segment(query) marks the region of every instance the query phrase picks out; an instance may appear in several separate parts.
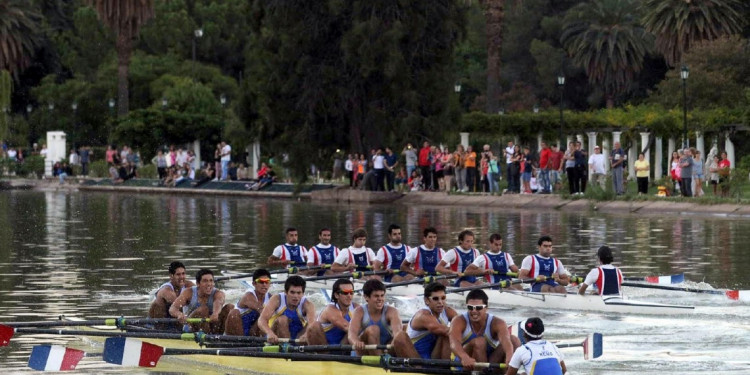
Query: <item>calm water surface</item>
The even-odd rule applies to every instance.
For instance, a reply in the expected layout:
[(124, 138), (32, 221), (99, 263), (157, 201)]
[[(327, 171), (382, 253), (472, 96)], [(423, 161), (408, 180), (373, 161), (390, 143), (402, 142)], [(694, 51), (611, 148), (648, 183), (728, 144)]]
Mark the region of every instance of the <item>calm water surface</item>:
[[(183, 260), (191, 274), (199, 268), (250, 270), (264, 262), (274, 247), (283, 241), (283, 229), (292, 225), (299, 230), (302, 245), (315, 245), (320, 227), (332, 227), (335, 245), (348, 246), (350, 232), (361, 226), (369, 231), (368, 246), (375, 248), (385, 244), (388, 224), (397, 223), (403, 227), (405, 244), (419, 245), (423, 228), (434, 225), (439, 231), (439, 245), (448, 248), (456, 245), (456, 234), (464, 229), (474, 230), (483, 245), (490, 233), (499, 232), (505, 237), (504, 245), (519, 265), (522, 257), (535, 251), (536, 240), (544, 233), (553, 236), (556, 254), (575, 274), (584, 275), (595, 263), (595, 248), (606, 243), (614, 248), (616, 261), (628, 276), (640, 276), (683, 272), (696, 286), (738, 289), (750, 289), (747, 271), (750, 267), (747, 246), (750, 241), (750, 221), (688, 216), (613, 216), (573, 212), (500, 210), (481, 207), (369, 206), (330, 205), (280, 200), (221, 197), (154, 196), (98, 193), (0, 192), (0, 321), (35, 320), (48, 319), (62, 314), (87, 318), (146, 315), (149, 291), (166, 279), (166, 267), (172, 260)], [(605, 333), (605, 357), (596, 361), (584, 361), (577, 350), (566, 350), (566, 361), (572, 374), (657, 373), (684, 373), (688, 371), (750, 373), (747, 348), (750, 343), (750, 310), (748, 305), (728, 302), (717, 296), (633, 289), (627, 294), (648, 300), (699, 305), (698, 317), (640, 317), (513, 309), (494, 311), (509, 322), (537, 315), (545, 320), (550, 339), (579, 337), (594, 331)], [(9, 348), (0, 348), (0, 368), (9, 368), (11, 372), (33, 372), (24, 366), (34, 344), (69, 341), (58, 337), (43, 338), (26, 335), (13, 340)], [(78, 368), (84, 373), (133, 373), (134, 369), (119, 369), (88, 357)], [(159, 370), (177, 374), (184, 368), (174, 363), (159, 366)], [(417, 303), (401, 305), (406, 315), (418, 309)], [(231, 296), (242, 292), (233, 284), (227, 284)], [(96, 352), (75, 339), (69, 343)], [(203, 373), (228, 373), (207, 367)]]

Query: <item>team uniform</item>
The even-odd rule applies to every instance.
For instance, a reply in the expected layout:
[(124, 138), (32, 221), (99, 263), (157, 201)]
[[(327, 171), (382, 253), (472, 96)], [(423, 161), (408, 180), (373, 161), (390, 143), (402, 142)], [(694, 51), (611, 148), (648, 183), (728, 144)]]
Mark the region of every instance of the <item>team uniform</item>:
[[(336, 246), (330, 244), (327, 246), (320, 244), (310, 247), (306, 254), (307, 263), (313, 266), (332, 265), (336, 257), (339, 255), (340, 251)], [(325, 269), (317, 271), (317, 276), (322, 276), (326, 271)]]
[[(183, 314), (186, 316), (190, 316), (194, 311), (203, 306), (198, 299), (198, 286), (191, 287), (192, 291), (192, 296), (189, 304), (183, 306)], [(206, 305), (208, 309), (208, 314), (209, 316), (213, 315), (213, 305), (215, 293), (219, 290), (217, 288), (213, 288), (213, 289), (209, 295)], [(183, 326), (183, 332), (190, 332), (191, 330), (189, 323)]]
[[(347, 332), (336, 326), (331, 323), (322, 323), (321, 321), (321, 326), (326, 338), (327, 343), (331, 345), (336, 345), (341, 343), (343, 339), (347, 336)], [(348, 322), (350, 322), (352, 313), (356, 308), (353, 302), (344, 316), (344, 319)], [(340, 306), (336, 303), (330, 303), (329, 305), (340, 311)]]
[(402, 243), (400, 247), (395, 248), (388, 244), (386, 244), (377, 251), (376, 259), (383, 264), (384, 269), (389, 270), (393, 270), (394, 274), (386, 275), (384, 280), (390, 283), (394, 275), (404, 277), (408, 274), (403, 271), (399, 271), (402, 263), (406, 256), (409, 252), (410, 248)]
[[(495, 340), (492, 336), (491, 328), (494, 317), (492, 314), (487, 314), (484, 331), (477, 333), (472, 330), (471, 323), (468, 312), (464, 312), (462, 315), (466, 323), (466, 327), (462, 334), (462, 345), (465, 345), (472, 340), (478, 337), (484, 337), (487, 343), (487, 356), (489, 357), (492, 353), (500, 344), (500, 340)], [(452, 354), (453, 359), (460, 362), (460, 358), (456, 357)]]
[[(245, 336), (248, 336), (251, 328), (257, 321), (260, 316), (259, 312), (253, 309), (248, 308), (236, 307), (237, 310), (239, 310), (243, 326), (243, 331)], [(271, 297), (271, 293), (267, 292), (263, 299), (262, 305), (263, 307), (267, 304)], [(258, 301), (261, 301), (254, 289), (250, 289), (245, 293), (251, 293), (255, 296)], [(238, 306), (241, 299), (234, 305)]]
[[(159, 291), (161, 291), (161, 289), (166, 288), (171, 289), (174, 293), (175, 291), (175, 295), (179, 296), (181, 292), (186, 288), (184, 287), (180, 288), (179, 290), (175, 290), (175, 289), (174, 285), (170, 282), (166, 282), (160, 286), (159, 287), (154, 294), (155, 296), (158, 295)], [(170, 316), (169, 313), (169, 308), (171, 307), (171, 303), (166, 303), (168, 304), (165, 304), (166, 311), (166, 315), (164, 316)]]
[(610, 264), (606, 264), (591, 270), (586, 277), (584, 281), (584, 284), (596, 286), (599, 296), (622, 296), (621, 289), (623, 278), (622, 274), (619, 268), (617, 268)]
[(369, 313), (367, 304), (360, 305), (363, 309), (364, 314), (363, 317), (361, 327), (359, 334), (360, 335), (364, 332), (366, 328), (373, 325), (377, 325), (380, 329), (380, 344), (383, 345), (387, 344), (393, 339), (393, 335), (390, 327), (387, 323), (387, 319), (386, 314), (390, 306), (385, 305), (382, 311), (382, 313), (378, 321), (373, 321)]
[[(406, 333), (408, 335), (421, 358), (430, 359), (433, 350), (437, 342), (438, 337), (434, 334), (427, 330), (415, 330), (412, 326), (412, 322), (415, 316), (422, 310), (426, 310), (431, 314), (429, 308), (423, 307), (414, 314), (407, 325)], [(443, 310), (441, 314), (437, 318), (440, 323), (446, 326), (448, 326), (450, 322), (446, 310)]]
[(546, 276), (547, 280), (543, 282), (533, 282), (531, 292), (541, 292), (542, 285), (546, 284), (554, 287), (560, 285), (551, 278), (552, 274), (557, 273), (560, 275), (566, 274), (566, 270), (561, 262), (555, 258), (551, 257), (546, 258), (535, 254), (525, 257), (522, 263), (521, 269), (529, 270), (529, 277), (535, 278), (539, 276)]
[(508, 366), (519, 368), (523, 365), (528, 375), (562, 375), (562, 369), (560, 362), (564, 360), (563, 356), (555, 345), (545, 340), (534, 340), (521, 346), (516, 349)]
[[(464, 272), (467, 267), (474, 262), (474, 260), (480, 256), (479, 251), (473, 248), (466, 250), (459, 246), (446, 252), (442, 260), (449, 266), (452, 271), (457, 272)], [(477, 276), (463, 276), (455, 279), (454, 286), (458, 287), (463, 280), (474, 284), (477, 280)]]
[(501, 274), (484, 275), (488, 283), (497, 283), (505, 280), (509, 280), (512, 278), (504, 273), (511, 272), (511, 266), (514, 266), (515, 264), (510, 254), (506, 252), (493, 253), (488, 251), (475, 259), (473, 263), (475, 266), (482, 270), (492, 270)]
[(373, 262), (376, 258), (376, 255), (371, 248), (364, 247), (360, 248), (349, 247), (340, 251), (338, 255), (333, 262), (346, 266), (350, 264), (356, 264), (356, 271), (368, 271)]
[(292, 262), (288, 265), (297, 267), (306, 266), (307, 264), (306, 256), (307, 250), (304, 246), (287, 244), (277, 246), (273, 251), (272, 255), (276, 257), (281, 260), (287, 260)]
[(435, 275), (438, 273), (434, 270), (438, 264), (443, 258), (445, 256), (445, 252), (441, 248), (437, 247), (433, 249), (427, 249), (423, 244), (415, 248), (411, 248), (407, 254), (406, 261), (413, 265), (415, 271), (423, 270), (428, 275)]
[(286, 292), (279, 293), (280, 301), (279, 306), (271, 317), (268, 323), (269, 327), (273, 326), (274, 321), (282, 315), (288, 317), (288, 325), (291, 339), (296, 339), (301, 331), (306, 327), (307, 321), (303, 314), (302, 309), (306, 301), (306, 297), (302, 297), (296, 309), (292, 310), (287, 307), (286, 300)]

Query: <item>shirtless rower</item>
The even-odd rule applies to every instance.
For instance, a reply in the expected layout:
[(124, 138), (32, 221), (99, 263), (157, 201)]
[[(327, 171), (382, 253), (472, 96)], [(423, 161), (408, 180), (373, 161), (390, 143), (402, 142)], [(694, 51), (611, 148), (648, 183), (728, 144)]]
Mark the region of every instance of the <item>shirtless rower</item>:
[(229, 312), (225, 326), (225, 334), (230, 335), (261, 336), (261, 332), (258, 326), (257, 322), (264, 307), (270, 299), (272, 295), (268, 292), (271, 284), (271, 276), (269, 271), (265, 269), (257, 269), (252, 276), (252, 284), (253, 288), (247, 290), (237, 303), (234, 309)]
[(348, 340), (354, 347), (358, 355), (382, 355), (382, 350), (364, 350), (364, 345), (383, 345), (390, 344), (394, 336), (399, 334), (402, 330), (402, 323), (398, 311), (393, 307), (386, 304), (385, 299), (386, 289), (384, 284), (378, 279), (370, 279), (363, 286), (363, 292), (366, 303), (355, 309), (352, 315), (348, 335)]
[(283, 266), (287, 267), (291, 265), (296, 267), (305, 266), (307, 263), (305, 257), (307, 251), (305, 247), (298, 244), (298, 232), (296, 228), (289, 227), (285, 230), (286, 243), (278, 246), (274, 249), (272, 254), (268, 259), (267, 264), (274, 266)]
[(387, 270), (392, 272), (384, 276), (384, 281), (389, 282), (398, 282), (406, 280), (410, 280), (415, 277), (400, 269), (401, 265), (409, 252), (410, 248), (402, 243), (402, 235), (400, 226), (395, 224), (391, 224), (388, 229), (389, 243), (381, 247), (376, 254), (376, 259), (373, 264), (374, 271)]
[[(331, 244), (332, 234), (331, 230), (328, 228), (324, 228), (319, 231), (319, 243), (316, 245), (309, 248), (306, 255), (307, 263), (307, 267), (316, 267), (324, 265), (331, 266), (338, 255), (340, 251), (337, 247)], [(315, 272), (314, 270), (311, 274), (317, 273), (317, 276), (321, 276), (325, 274), (332, 274), (333, 272), (329, 269), (322, 269)]]
[(401, 270), (418, 277), (422, 277), (426, 275), (437, 275), (436, 267), (445, 254), (443, 250), (437, 246), (437, 230), (431, 226), (423, 230), (423, 244), (415, 248), (411, 248), (401, 266)]
[(358, 228), (353, 232), (352, 237), (353, 244), (349, 247), (341, 250), (334, 262), (330, 270), (334, 273), (338, 273), (350, 271), (369, 271), (376, 257), (374, 252), (371, 248), (366, 247), (367, 231), (362, 228)]
[(306, 282), (301, 276), (293, 275), (287, 278), (284, 285), (284, 292), (274, 295), (265, 306), (258, 320), (258, 325), (262, 332), (267, 335), (267, 341), (272, 344), (277, 344), (280, 338), (287, 338), (296, 340), (302, 342), (306, 341), (306, 333), (307, 323), (315, 318), (315, 308), (313, 303), (304, 297)]
[(537, 317), (526, 319), (522, 326), (525, 344), (516, 349), (510, 361), (506, 375), (516, 375), (520, 367), (523, 366), (529, 374), (537, 374), (560, 375), (564, 374), (567, 370), (563, 356), (554, 344), (543, 339), (544, 327), (542, 320)]
[(148, 318), (170, 318), (169, 309), (173, 302), (179, 295), (183, 289), (190, 288), (195, 285), (192, 281), (186, 279), (186, 270), (184, 264), (178, 261), (171, 262), (168, 269), (169, 275), (169, 281), (161, 285), (157, 291), (153, 302), (151, 303), (148, 314)]
[(197, 285), (184, 289), (170, 307), (169, 313), (172, 317), (177, 318), (180, 323), (185, 324), (187, 318), (209, 318), (211, 322), (199, 324), (191, 324), (183, 329), (195, 331), (202, 330), (207, 333), (211, 333), (220, 334), (224, 332), (224, 323), (228, 314), (235, 306), (231, 304), (225, 305), (225, 296), (224, 292), (214, 287), (214, 276), (212, 271), (208, 269), (200, 269), (196, 275), (196, 281)]
[(451, 323), (449, 337), (454, 360), (460, 361), (463, 368), (472, 371), (476, 362), (509, 363), (514, 351), (521, 344), (517, 337), (510, 335), (508, 327), (503, 319), (498, 318), (487, 312), (488, 302), (488, 295), (482, 289), (476, 289), (469, 292), (466, 298), (466, 312), (454, 318)]
[(558, 259), (551, 257), (552, 251), (552, 239), (548, 236), (541, 236), (538, 241), (538, 254), (530, 255), (524, 258), (519, 273), (519, 278), (523, 279), (531, 277), (534, 278), (542, 276), (542, 281), (532, 283), (532, 292), (555, 293), (560, 293), (565, 294), (566, 290), (565, 286), (570, 282), (570, 278), (563, 265)]
[(412, 317), (406, 327), (406, 331), (402, 331), (394, 337), (393, 344), (396, 356), (409, 358), (440, 359), (449, 359), (451, 353), (448, 335), (450, 321), (458, 314), (455, 310), (446, 304), (446, 288), (442, 283), (434, 282), (425, 286), (424, 301), (426, 306), (417, 311)]
[(454, 286), (459, 287), (464, 287), (482, 284), (482, 280), (472, 275), (463, 275), (463, 273), (466, 269), (480, 254), (478, 250), (473, 247), (475, 237), (472, 231), (464, 230), (459, 233), (458, 237), (459, 245), (452, 249), (445, 252), (444, 256), (436, 268), (439, 273), (447, 275), (462, 275), (455, 279)]
[(589, 285), (594, 285), (597, 293), (601, 296), (617, 296), (622, 297), (621, 285), (623, 280), (623, 277), (620, 269), (612, 265), (613, 257), (611, 249), (607, 246), (601, 246), (596, 253), (599, 260), (600, 266), (591, 270), (579, 288), (579, 294), (584, 295)]
[[(502, 251), (503, 240), (501, 234), (493, 233), (489, 239), (489, 249), (483, 254), (476, 258), (472, 264), (468, 266), (464, 272), (467, 275), (472, 275), (477, 276), (484, 275), (487, 283), (498, 283), (512, 278), (505, 273), (510, 272), (518, 272), (518, 268), (515, 264), (510, 254)], [(522, 290), (520, 285), (517, 284), (507, 287), (511, 289)]]
[(348, 335), (352, 312), (360, 305), (353, 302), (354, 290), (354, 286), (351, 280), (346, 278), (336, 280), (332, 286), (331, 302), (322, 311), (315, 322), (311, 323), (308, 328), (307, 343), (311, 345), (330, 345), (349, 344)]

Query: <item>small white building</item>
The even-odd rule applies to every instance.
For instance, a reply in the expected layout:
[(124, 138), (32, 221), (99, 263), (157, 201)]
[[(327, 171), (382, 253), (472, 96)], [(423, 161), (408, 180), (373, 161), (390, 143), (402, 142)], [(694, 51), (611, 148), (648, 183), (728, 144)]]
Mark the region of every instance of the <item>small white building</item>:
[(45, 176), (52, 176), (53, 172), (52, 168), (55, 162), (66, 160), (67, 156), (66, 139), (66, 134), (62, 131), (49, 131), (47, 134), (47, 154), (45, 158)]

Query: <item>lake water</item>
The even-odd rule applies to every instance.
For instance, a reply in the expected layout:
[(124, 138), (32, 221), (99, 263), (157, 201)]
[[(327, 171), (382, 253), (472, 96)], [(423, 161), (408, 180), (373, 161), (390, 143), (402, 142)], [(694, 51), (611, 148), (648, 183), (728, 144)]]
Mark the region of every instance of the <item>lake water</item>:
[[(524, 256), (534, 252), (537, 238), (544, 233), (554, 238), (555, 254), (574, 273), (582, 276), (596, 264), (595, 249), (605, 243), (614, 248), (617, 262), (628, 276), (664, 275), (684, 272), (692, 286), (750, 290), (749, 269), (750, 220), (711, 218), (681, 215), (604, 215), (586, 212), (526, 211), (479, 207), (436, 207), (391, 205), (361, 206), (321, 204), (283, 200), (201, 196), (132, 195), (112, 193), (4, 192), (0, 194), (0, 321), (42, 320), (64, 315), (89, 318), (145, 315), (149, 301), (148, 292), (166, 279), (166, 266), (175, 259), (185, 262), (191, 275), (199, 268), (250, 270), (263, 263), (275, 246), (283, 242), (284, 228), (294, 225), (299, 231), (302, 245), (315, 245), (319, 228), (331, 227), (336, 246), (348, 247), (353, 229), (363, 227), (369, 231), (368, 246), (376, 248), (385, 244), (387, 226), (393, 222), (403, 226), (404, 242), (413, 246), (420, 244), (422, 228), (433, 226), (439, 230), (439, 245), (445, 248), (455, 246), (457, 233), (466, 228), (475, 231), (483, 249), (490, 233), (498, 232), (504, 236), (504, 245), (519, 265)], [(721, 296), (627, 288), (627, 294), (644, 300), (695, 305), (699, 307), (693, 316), (648, 317), (515, 309), (497, 309), (493, 312), (511, 322), (530, 316), (542, 316), (550, 339), (577, 338), (594, 331), (604, 333), (605, 353), (601, 359), (585, 362), (579, 349), (564, 350), (570, 374), (682, 374), (694, 371), (750, 374), (750, 305), (727, 301)], [(34, 372), (25, 367), (31, 346), (44, 343), (69, 341), (65, 338), (26, 336), (16, 337), (8, 348), (0, 348), (0, 368), (13, 373)], [(135, 370), (114, 367), (89, 357), (79, 364), (80, 373), (131, 373)], [(163, 373), (181, 373), (180, 365), (167, 364), (156, 369)], [(419, 308), (417, 302), (401, 306), (405, 316)], [(230, 296), (242, 293), (234, 284), (226, 284)], [(231, 371), (207, 367), (203, 373), (227, 373)], [(86, 348), (77, 339), (69, 344)]]

